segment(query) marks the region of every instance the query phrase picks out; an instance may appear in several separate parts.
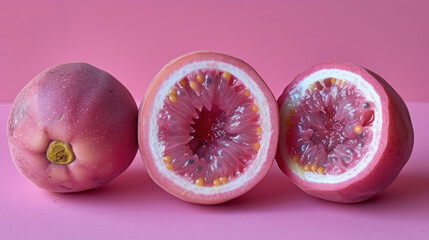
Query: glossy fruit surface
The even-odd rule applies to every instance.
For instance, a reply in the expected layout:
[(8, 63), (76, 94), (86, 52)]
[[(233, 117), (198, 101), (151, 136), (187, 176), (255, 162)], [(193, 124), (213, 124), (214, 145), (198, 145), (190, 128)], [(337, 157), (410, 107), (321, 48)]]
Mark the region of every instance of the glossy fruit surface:
[(50, 68), (39, 74), (22, 89), (13, 103), (7, 124), (7, 133), (9, 146), (12, 158), (18, 170), (31, 181), (38, 186), (47, 190), (57, 192), (76, 192), (98, 187), (111, 180), (124, 171), (132, 162), (138, 149), (137, 140), (137, 105), (129, 92), (121, 83), (108, 73), (85, 63), (67, 63)]
[(280, 127), (279, 144), (276, 159), (281, 169), (296, 185), (309, 194), (325, 199), (338, 202), (359, 202), (368, 199), (389, 186), (399, 173), (411, 155), (414, 138), (413, 129), (408, 110), (404, 102), (394, 89), (382, 78), (369, 70), (352, 64), (337, 62), (331, 62), (316, 65), (295, 78), (293, 82), (287, 86), (278, 100), (280, 112)]
[(154, 79), (140, 108), (138, 131), (139, 147), (148, 172), (153, 180), (164, 189), (175, 196), (186, 201), (204, 204), (214, 204), (224, 202), (244, 194), (260, 181), (271, 167), (275, 154), (278, 136), (278, 109), (275, 99), (263, 80), (248, 64), (236, 58), (220, 53), (202, 51), (187, 54), (172, 61), (163, 68)]

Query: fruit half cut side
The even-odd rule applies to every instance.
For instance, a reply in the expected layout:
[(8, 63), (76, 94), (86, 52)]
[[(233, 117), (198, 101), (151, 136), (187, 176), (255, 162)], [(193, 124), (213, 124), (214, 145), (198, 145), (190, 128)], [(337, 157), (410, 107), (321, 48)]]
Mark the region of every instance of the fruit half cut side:
[(297, 185), (310, 194), (333, 201), (344, 202), (356, 202), (365, 200), (387, 187), (397, 175), (411, 154), (413, 134), (411, 123), (406, 105), (395, 91), (381, 78), (364, 69), (351, 64), (334, 62), (317, 65), (299, 76), (287, 87), (278, 101), (280, 108), (280, 130), (277, 160), (280, 167)]
[(141, 152), (149, 174), (156, 183), (172, 194), (186, 201), (209, 204), (220, 203), (236, 197), (250, 190), (268, 171), (272, 164), (278, 136), (278, 111), (274, 97), (259, 75), (248, 65), (240, 60), (223, 54), (210, 52), (197, 52), (185, 55), (167, 64), (155, 78), (140, 108), (139, 129), (139, 141)]

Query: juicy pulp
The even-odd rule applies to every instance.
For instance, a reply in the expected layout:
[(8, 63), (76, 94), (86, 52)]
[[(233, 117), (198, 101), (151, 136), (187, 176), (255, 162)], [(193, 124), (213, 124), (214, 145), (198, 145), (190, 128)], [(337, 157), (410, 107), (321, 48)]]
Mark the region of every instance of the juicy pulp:
[[(170, 92), (165, 98), (163, 107), (159, 115), (159, 138), (164, 146), (164, 154), (172, 159), (166, 162), (166, 167), (180, 175), (188, 178), (193, 182), (199, 181), (203, 185), (216, 185), (220, 178), (225, 177), (230, 180), (243, 172), (247, 165), (251, 164), (259, 149), (255, 149), (255, 144), (259, 144), (260, 135), (258, 131), (260, 127), (258, 111), (254, 111), (254, 100), (248, 91), (237, 78), (227, 72), (228, 79), (224, 79), (225, 72), (206, 69), (193, 73), (176, 83)], [(203, 80), (198, 82), (198, 77)]]
[[(287, 164), (302, 178), (312, 182), (334, 183), (340, 181), (344, 181), (355, 176), (369, 164), (375, 153), (374, 148), (375, 150), (381, 137), (380, 132), (372, 130), (377, 128), (382, 125), (381, 108), (381, 101), (374, 88), (366, 82), (361, 76), (349, 71), (338, 69), (324, 69), (311, 74), (297, 84), (288, 95), (283, 95), (286, 97), (285, 102), (280, 111), (281, 121), (287, 124), (280, 124), (280, 130), (279, 141), (283, 142), (290, 146), (298, 143), (292, 144), (294, 137), (288, 138), (287, 133), (292, 134), (295, 130), (290, 125), (294, 122), (287, 123), (288, 119), (293, 118), (294, 112), (302, 112), (306, 119), (312, 115), (306, 116), (306, 112), (299, 109), (311, 108), (315, 111), (329, 104), (335, 110), (335, 114), (338, 118), (343, 120), (347, 116), (351, 117), (348, 127), (349, 131), (344, 132), (344, 137), (352, 134), (353, 123), (352, 119), (363, 114), (348, 114), (348, 110), (353, 110), (344, 106), (348, 104), (356, 104), (356, 107), (363, 102), (367, 102), (371, 104), (371, 109), (374, 115), (371, 124), (365, 127), (365, 134), (370, 135), (365, 137), (362, 151), (358, 161), (353, 161), (353, 164), (343, 168), (339, 161), (331, 165), (328, 161), (324, 167), (321, 163), (322, 168), (328, 167), (328, 172), (332, 174), (320, 174), (316, 171), (310, 171), (311, 165), (314, 161), (309, 164), (308, 169), (304, 168), (305, 164), (301, 165), (291, 160), (294, 154), (294, 150), (288, 147), (280, 149), (284, 155), (288, 156)], [(327, 79), (336, 79), (335, 85), (323, 84), (327, 87), (322, 88), (315, 83), (324, 81)], [(314, 127), (324, 118), (320, 117), (314, 118), (306, 122)], [(336, 155), (340, 155), (347, 152), (343, 145), (336, 149)], [(317, 98), (320, 94), (320, 90), (325, 91), (325, 100), (316, 100), (311, 98)], [(359, 101), (349, 101), (345, 98), (352, 94)], [(336, 126), (344, 128), (346, 122)], [(303, 141), (306, 138), (305, 133), (301, 133)], [(343, 104), (343, 106), (335, 106), (331, 104)], [(313, 153), (318, 148), (313, 148)], [(309, 137), (315, 139), (315, 135)], [(332, 96), (333, 93), (338, 96)], [(299, 120), (295, 124), (299, 124)]]
[(371, 142), (372, 135), (372, 131), (370, 127), (373, 120), (373, 104), (367, 101), (360, 93), (356, 86), (346, 82), (346, 79), (340, 80), (333, 78), (325, 78), (314, 82), (306, 91), (306, 96), (295, 107), (290, 109), (290, 115), (286, 122), (290, 124), (288, 129), (286, 143), (288, 146), (288, 150), (294, 161), (299, 163), (303, 170), (332, 175), (341, 174), (354, 167), (365, 153), (367, 144)]
[[(361, 202), (372, 197), (389, 186), (397, 176), (411, 155), (414, 139), (413, 129), (407, 106), (395, 90), (382, 78), (369, 70), (352, 64), (339, 62), (329, 62), (315, 65), (296, 77), (284, 90), (278, 101), (280, 112), (280, 126), (279, 145), (276, 157), (277, 162), (281, 170), (299, 187), (308, 194), (331, 201), (347, 203)], [(353, 141), (363, 137), (364, 141), (359, 143), (354, 150), (345, 148), (341, 151), (336, 151), (337, 156), (353, 153), (354, 158), (357, 149), (361, 155), (348, 161), (348, 166), (340, 168), (340, 171), (318, 171), (318, 167), (315, 163), (309, 164), (304, 162), (315, 157), (304, 157), (303, 164), (299, 155), (294, 153), (298, 144), (287, 135), (296, 132), (299, 137), (320, 145), (320, 149), (330, 150), (329, 138), (327, 144), (323, 144), (324, 138), (329, 135), (327, 130), (331, 128), (347, 130), (347, 122), (354, 123), (349, 126), (349, 136)], [(300, 111), (299, 106), (306, 106), (307, 110), (320, 104), (325, 105), (323, 101), (310, 101), (310, 105), (302, 103), (310, 96), (309, 91), (319, 91), (323, 89), (322, 83), (329, 89), (329, 80), (334, 78), (337, 84), (341, 79), (341, 85), (345, 84), (357, 90), (357, 97), (354, 102), (347, 99), (354, 94), (345, 96), (337, 101), (332, 106), (336, 113), (328, 109), (318, 116), (319, 120), (309, 121), (307, 125), (322, 131), (319, 135), (313, 131), (310, 136), (305, 137), (305, 129), (294, 129), (290, 127), (297, 121), (296, 126), (300, 123), (299, 119), (292, 120), (293, 115)], [(347, 131), (341, 131), (341, 135), (333, 135), (333, 151), (344, 143), (342, 138), (347, 135)], [(338, 119), (320, 124), (320, 120), (324, 118), (323, 114), (328, 113), (325, 117), (333, 117)], [(338, 112), (340, 105), (351, 106), (342, 115)], [(344, 162), (332, 162), (325, 167), (334, 166), (344, 166)], [(302, 118), (308, 113), (310, 118), (314, 118), (314, 113), (302, 111)], [(355, 112), (359, 117), (359, 124), (354, 124)], [(341, 116), (350, 121), (338, 122)]]

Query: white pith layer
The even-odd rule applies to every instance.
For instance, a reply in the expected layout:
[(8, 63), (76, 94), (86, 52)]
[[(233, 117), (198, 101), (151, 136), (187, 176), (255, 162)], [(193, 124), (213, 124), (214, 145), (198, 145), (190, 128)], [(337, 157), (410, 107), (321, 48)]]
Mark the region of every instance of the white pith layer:
[(298, 83), (291, 91), (287, 97), (280, 110), (280, 129), (279, 142), (286, 143), (286, 134), (288, 130), (287, 124), (284, 124), (290, 116), (290, 109), (299, 104), (301, 99), (303, 99), (309, 86), (317, 81), (322, 81), (327, 78), (334, 78), (345, 81), (349, 84), (355, 85), (357, 89), (359, 89), (361, 95), (368, 100), (374, 103), (374, 121), (369, 127), (373, 134), (371, 142), (367, 144), (369, 147), (356, 166), (341, 174), (333, 175), (314, 173), (310, 171), (304, 171), (297, 162), (292, 161), (287, 148), (280, 148), (284, 160), (290, 170), (299, 177), (309, 182), (326, 183), (336, 183), (346, 181), (354, 177), (366, 168), (376, 153), (381, 137), (381, 132), (374, 130), (382, 128), (382, 111), (380, 98), (373, 87), (369, 84), (360, 76), (352, 72), (336, 69), (324, 69), (313, 73)]
[[(228, 192), (241, 187), (250, 179), (256, 176), (262, 167), (268, 155), (269, 143), (272, 133), (271, 118), (268, 106), (268, 102), (263, 93), (249, 75), (248, 75), (241, 69), (227, 63), (214, 61), (202, 61), (188, 64), (177, 70), (172, 74), (168, 78), (162, 85), (154, 98), (155, 100), (151, 110), (149, 124), (149, 137), (148, 141), (152, 156), (155, 161), (156, 169), (164, 176), (188, 191), (197, 194), (210, 194)], [(163, 161), (164, 151), (164, 146), (158, 138), (159, 127), (158, 124), (158, 114), (164, 105), (164, 101), (173, 86), (189, 74), (200, 69), (217, 69), (224, 72), (228, 72), (235, 76), (252, 94), (256, 103), (259, 107), (260, 123), (263, 130), (261, 134), (260, 148), (252, 164), (246, 167), (243, 173), (226, 184), (218, 186), (199, 186), (188, 180), (167, 169)]]

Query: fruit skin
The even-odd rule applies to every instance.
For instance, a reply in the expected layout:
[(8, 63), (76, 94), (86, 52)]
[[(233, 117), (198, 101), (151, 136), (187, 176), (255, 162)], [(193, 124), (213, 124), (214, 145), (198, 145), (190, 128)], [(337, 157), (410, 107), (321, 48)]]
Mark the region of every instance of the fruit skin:
[[(127, 169), (133, 160), (138, 149), (137, 140), (137, 105), (130, 93), (121, 83), (108, 73), (85, 63), (67, 63), (50, 68), (39, 74), (22, 89), (13, 103), (7, 124), (7, 135), (11, 155), (15, 165), (20, 172), (32, 182), (43, 189), (55, 192), (76, 192), (98, 187), (111, 180)], [(50, 142), (55, 140), (63, 141), (70, 144), (75, 155), (75, 161), (65, 165), (48, 162), (46, 154)]]
[(376, 154), (369, 165), (355, 177), (343, 182), (332, 184), (308, 182), (302, 179), (292, 172), (287, 166), (281, 152), (281, 148), (286, 148), (286, 142), (279, 142), (276, 158), (277, 162), (280, 168), (296, 185), (309, 194), (320, 198), (332, 201), (346, 203), (354, 203), (367, 200), (388, 187), (392, 183), (408, 160), (412, 152), (414, 141), (414, 133), (408, 109), (404, 101), (394, 89), (383, 79), (372, 71), (352, 64), (339, 62), (329, 62), (316, 65), (296, 77), (286, 88), (278, 100), (279, 108), (283, 106), (289, 92), (302, 80), (314, 72), (324, 69), (340, 69), (349, 71), (359, 75), (374, 87), (375, 90), (381, 99), (382, 109), (383, 123), (381, 131), (382, 135), (378, 149)]
[[(138, 130), (138, 140), (140, 153), (150, 176), (155, 183), (174, 196), (185, 201), (201, 204), (219, 204), (235, 198), (247, 192), (257, 184), (269, 171), (273, 163), (278, 141), (278, 109), (276, 101), (272, 93), (266, 84), (253, 68), (243, 61), (234, 57), (220, 53), (209, 51), (199, 51), (186, 54), (173, 60), (166, 64), (153, 80), (146, 93), (146, 95), (141, 104), (139, 109)], [(217, 61), (233, 65), (244, 71), (253, 79), (255, 84), (262, 90), (268, 102), (268, 106), (264, 106), (270, 109), (271, 134), (269, 141), (269, 145), (268, 154), (262, 167), (251, 179), (247, 179), (240, 187), (231, 191), (223, 192), (219, 192), (214, 189), (212, 193), (206, 194), (196, 193), (187, 189), (168, 178), (162, 175), (155, 165), (155, 161), (162, 161), (162, 159), (155, 159), (152, 153), (149, 144), (149, 137), (156, 137), (156, 133), (150, 131), (150, 114), (155, 103), (157, 104), (156, 94), (161, 88), (165, 80), (178, 69), (188, 64), (199, 61)]]

